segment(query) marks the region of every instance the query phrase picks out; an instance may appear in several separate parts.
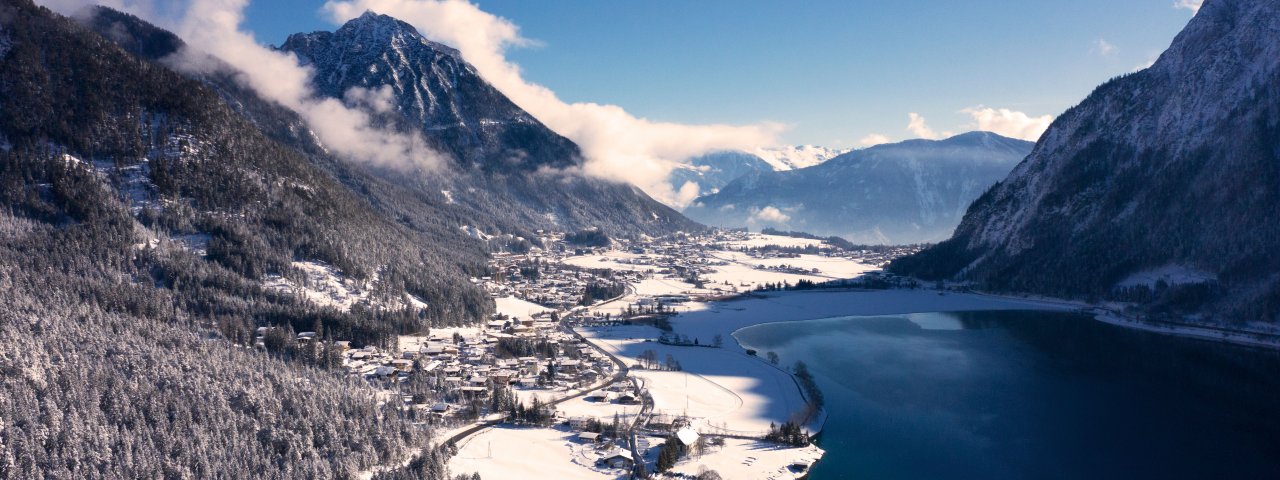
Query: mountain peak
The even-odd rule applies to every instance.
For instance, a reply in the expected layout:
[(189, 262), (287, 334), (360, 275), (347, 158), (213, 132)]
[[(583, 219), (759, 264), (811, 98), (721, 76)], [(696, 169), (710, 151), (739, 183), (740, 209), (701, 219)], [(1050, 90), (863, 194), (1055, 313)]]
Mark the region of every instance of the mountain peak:
[(343, 39), (361, 45), (372, 45), (379, 46), (389, 42), (396, 44), (420, 44), (438, 52), (446, 54), (461, 60), (459, 52), (454, 48), (429, 40), (414, 27), (406, 22), (391, 16), (378, 13), (367, 9), (362, 15), (348, 21), (339, 28), (334, 34), (336, 38)]
[(320, 94), (343, 100), (354, 89), (388, 91), (393, 109), (380, 113), (381, 119), (398, 127), (422, 132), (431, 146), (453, 157), (461, 167), (494, 170), (563, 168), (577, 164), (581, 157), (576, 145), (548, 129), (483, 79), (475, 68), (467, 63), (455, 49), (428, 40), (409, 24), (390, 16), (368, 11), (334, 31), (292, 35), (279, 50), (292, 53), (314, 69), (313, 83)]

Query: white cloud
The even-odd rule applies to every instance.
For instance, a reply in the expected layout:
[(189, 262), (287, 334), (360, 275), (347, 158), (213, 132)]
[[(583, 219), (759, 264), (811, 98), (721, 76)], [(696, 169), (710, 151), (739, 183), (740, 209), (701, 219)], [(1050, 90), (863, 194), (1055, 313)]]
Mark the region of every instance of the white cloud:
[(973, 128), (977, 130), (993, 132), (1004, 136), (1036, 142), (1050, 125), (1054, 118), (1051, 114), (1034, 117), (1030, 116), (1025, 113), (1002, 108), (997, 109), (979, 106), (965, 109), (961, 111), (970, 115), (974, 121)]
[(1102, 56), (1111, 56), (1117, 52), (1117, 47), (1103, 39), (1100, 38), (1094, 42), (1091, 52), (1095, 52)]
[(692, 181), (686, 181), (675, 193), (675, 203), (679, 205), (688, 205), (700, 195), (700, 188), (698, 184)]
[(784, 224), (792, 218), (777, 208), (772, 206), (767, 206), (761, 209), (753, 211), (748, 219), (748, 223), (752, 225), (769, 224)]
[[(373, 125), (370, 115), (363, 109), (350, 107), (339, 99), (317, 97), (310, 84), (312, 70), (301, 66), (293, 55), (274, 51), (257, 43), (252, 34), (241, 29), (248, 0), (195, 0), (184, 3), (167, 3), (160, 9), (149, 0), (108, 0), (104, 5), (135, 14), (177, 34), (188, 44), (188, 48), (170, 62), (176, 68), (200, 72), (228, 65), (238, 70), (237, 79), (263, 96), (299, 113), (327, 148), (352, 159), (391, 167), (433, 169), (442, 165), (443, 156), (427, 147), (420, 135), (383, 130)], [(365, 108), (379, 109), (386, 98), (385, 91), (352, 90), (348, 96)], [(65, 13), (76, 13), (96, 2), (81, 0), (46, 0), (50, 7)]]
[(876, 133), (871, 133), (859, 140), (859, 144), (863, 147), (869, 147), (881, 144), (889, 143), (891, 140), (887, 136)]
[(552, 129), (576, 142), (582, 148), (587, 160), (583, 169), (589, 175), (635, 184), (660, 200), (679, 207), (688, 192), (675, 192), (667, 180), (674, 166), (693, 156), (724, 149), (746, 150), (775, 144), (784, 126), (773, 122), (750, 125), (691, 125), (654, 121), (633, 116), (619, 106), (591, 103), (567, 103), (546, 87), (524, 80), (519, 66), (505, 58), (507, 49), (529, 44), (512, 22), (483, 11), (467, 0), (328, 0), (324, 7), (332, 21), (340, 23), (370, 10), (398, 18), (413, 25), (428, 38), (457, 48), (485, 79)]
[(1202, 7), (1203, 0), (1177, 0), (1173, 3), (1174, 8), (1181, 9), (1185, 9), (1190, 10), (1193, 14), (1198, 13), (1198, 10)]
[(950, 137), (954, 133), (949, 131), (937, 132), (928, 126), (924, 117), (914, 112), (908, 113), (909, 121), (906, 130), (919, 138), (934, 140)]

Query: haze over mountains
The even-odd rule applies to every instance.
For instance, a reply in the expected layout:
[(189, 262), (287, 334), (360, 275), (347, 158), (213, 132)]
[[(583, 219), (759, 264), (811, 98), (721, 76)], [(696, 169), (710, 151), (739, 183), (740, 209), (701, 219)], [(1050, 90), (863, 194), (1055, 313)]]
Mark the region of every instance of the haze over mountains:
[[(745, 172), (714, 193), (700, 197), (684, 210), (689, 217), (710, 225), (729, 227), (769, 227), (843, 237), (854, 242), (878, 244), (900, 244), (939, 241), (949, 236), (969, 203), (1002, 178), (1031, 151), (1032, 143), (985, 132), (975, 132), (937, 141), (913, 140), (852, 151), (807, 168), (779, 171), (762, 168), (737, 168)], [(715, 157), (723, 165), (742, 160), (741, 156)], [(710, 168), (708, 173), (736, 171), (725, 167)]]
[(1208, 1), (1151, 67), (1107, 82), (1055, 121), (1028, 158), (999, 185), (975, 201), (952, 238), (921, 254), (894, 262), (894, 271), (928, 278), (969, 280), (984, 288), (1094, 299), (1120, 299), (1143, 303), (1142, 315), (1179, 320), (1186, 313), (1242, 325), (1280, 322), (1280, 194), (1280, 2)]

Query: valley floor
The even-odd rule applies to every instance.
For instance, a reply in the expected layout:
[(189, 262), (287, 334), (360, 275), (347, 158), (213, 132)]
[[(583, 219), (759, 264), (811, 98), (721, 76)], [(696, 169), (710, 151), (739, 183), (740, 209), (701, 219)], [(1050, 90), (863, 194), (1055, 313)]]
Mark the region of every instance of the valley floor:
[[(1055, 302), (925, 290), (856, 290), (761, 292), (744, 293), (764, 284), (853, 278), (877, 267), (851, 259), (810, 255), (787, 258), (755, 258), (733, 250), (711, 250), (705, 260), (714, 264), (701, 289), (679, 278), (653, 274), (631, 285), (623, 297), (591, 307), (583, 316), (619, 315), (642, 299), (665, 295), (689, 295), (693, 300), (674, 305), (670, 335), (682, 335), (699, 346), (660, 344), (661, 329), (646, 325), (584, 325), (574, 329), (593, 345), (632, 367), (630, 373), (654, 401), (637, 431), (659, 433), (652, 425), (684, 416), (695, 431), (725, 438), (725, 443), (681, 460), (672, 471), (693, 475), (704, 469), (715, 470), (725, 478), (794, 478), (801, 475), (787, 468), (794, 463), (811, 464), (825, 453), (814, 445), (794, 449), (760, 441), (769, 428), (793, 420), (815, 434), (821, 431), (826, 412), (811, 412), (786, 359), (775, 364), (749, 353), (733, 339), (733, 332), (752, 325), (853, 315), (886, 315), (923, 312), (981, 310), (1065, 310), (1079, 307)], [(511, 457), (555, 469), (559, 478), (609, 478), (610, 474), (582, 461), (581, 445), (570, 432), (553, 429), (492, 428), (467, 439), (450, 465), (454, 472), (478, 471), (485, 477), (506, 478), (521, 471), (521, 461), (501, 459)], [(565, 262), (583, 267), (652, 272), (642, 255), (617, 250), (565, 258)], [(589, 416), (608, 423), (615, 415), (629, 423), (640, 409), (575, 399), (556, 406), (562, 418)], [(637, 448), (651, 465), (664, 438), (641, 436)], [(656, 358), (657, 368), (639, 368), (646, 353)], [(679, 364), (679, 370), (665, 369), (667, 358)], [(768, 243), (771, 239), (751, 238), (752, 245)]]

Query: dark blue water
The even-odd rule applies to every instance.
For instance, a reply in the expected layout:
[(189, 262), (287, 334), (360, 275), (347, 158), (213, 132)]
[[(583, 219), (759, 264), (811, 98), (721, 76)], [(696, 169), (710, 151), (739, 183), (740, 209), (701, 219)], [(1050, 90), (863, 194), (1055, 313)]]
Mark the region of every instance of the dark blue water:
[(1200, 479), (1241, 478), (1280, 479), (1280, 353), (1160, 335), (1107, 325), (1076, 314), (1040, 312), (971, 312), (874, 317), (856, 317), (763, 325), (744, 329), (735, 334), (741, 343), (760, 352), (776, 351), (788, 365), (802, 359), (815, 373), (827, 399), (829, 417), (819, 443), (828, 453), (810, 476), (813, 480), (959, 478), (1018, 479), (1128, 479), (1135, 478)]

